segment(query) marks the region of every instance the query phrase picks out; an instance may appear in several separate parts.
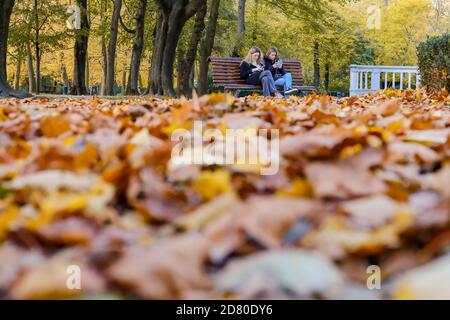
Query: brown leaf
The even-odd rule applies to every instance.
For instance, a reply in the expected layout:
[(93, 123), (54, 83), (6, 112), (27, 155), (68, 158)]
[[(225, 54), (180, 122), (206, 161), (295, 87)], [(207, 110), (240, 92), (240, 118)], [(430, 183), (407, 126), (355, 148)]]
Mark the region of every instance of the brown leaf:
[(125, 287), (136, 293), (139, 297), (147, 299), (185, 299), (188, 292), (209, 290), (211, 286), (210, 281), (204, 271), (204, 264), (207, 258), (207, 244), (206, 239), (196, 235), (186, 235), (155, 243), (149, 247), (139, 246), (132, 246), (127, 248), (121, 258), (108, 269), (107, 273), (112, 280), (120, 285)]

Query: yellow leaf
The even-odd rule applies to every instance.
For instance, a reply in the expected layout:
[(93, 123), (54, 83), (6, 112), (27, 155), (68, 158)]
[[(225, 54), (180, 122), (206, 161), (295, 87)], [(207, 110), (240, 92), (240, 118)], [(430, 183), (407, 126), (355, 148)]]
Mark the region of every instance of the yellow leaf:
[(363, 147), (359, 144), (355, 144), (357, 145), (348, 146), (342, 149), (340, 153), (340, 157), (345, 159), (362, 151), (363, 149)]
[(205, 171), (197, 176), (193, 186), (195, 191), (201, 195), (204, 198), (208, 200), (218, 195), (226, 192), (230, 190), (231, 188), (230, 184), (231, 176), (229, 172), (222, 170), (218, 170), (214, 171)]
[(3, 109), (4, 108), (0, 107), (0, 121), (7, 121), (9, 118), (4, 114)]
[(73, 145), (76, 141), (78, 137), (75, 135), (73, 135), (65, 139), (64, 140), (63, 142), (64, 146), (69, 147)]
[(20, 215), (20, 211), (18, 207), (14, 205), (8, 205), (8, 206), (4, 212), (0, 212), (0, 242), (5, 237), (11, 226), (19, 217)]
[(220, 103), (225, 102), (225, 97), (223, 93), (219, 92), (214, 92), (209, 95), (209, 100), (210, 104), (216, 104)]
[(283, 189), (278, 190), (277, 193), (279, 195), (293, 197), (311, 197), (313, 196), (313, 192), (311, 184), (305, 179), (297, 178), (295, 178), (292, 183), (292, 184), (289, 188)]

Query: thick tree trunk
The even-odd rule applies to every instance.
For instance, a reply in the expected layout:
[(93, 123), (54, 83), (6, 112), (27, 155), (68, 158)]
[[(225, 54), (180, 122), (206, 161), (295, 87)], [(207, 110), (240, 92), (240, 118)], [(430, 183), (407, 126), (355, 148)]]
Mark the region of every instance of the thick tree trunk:
[(71, 90), (71, 94), (76, 95), (83, 95), (87, 93), (87, 89), (86, 84), (87, 83), (86, 76), (87, 54), (88, 47), (89, 31), (89, 23), (87, 13), (87, 0), (77, 0), (77, 4), (81, 10), (81, 29), (75, 31), (75, 36), (74, 57), (74, 61), (73, 82)]
[(136, 21), (136, 29), (133, 44), (131, 60), (130, 67), (130, 72), (127, 85), (126, 92), (127, 95), (138, 95), (139, 93), (138, 86), (139, 88), (139, 73), (141, 61), (142, 54), (144, 46), (145, 15), (146, 14), (147, 0), (140, 0), (138, 9), (135, 17)]
[(175, 96), (175, 92), (173, 84), (173, 71), (177, 45), (182, 30), (187, 20), (191, 18), (206, 0), (192, 0), (188, 2), (184, 0), (167, 1), (157, 0), (158, 8), (158, 22), (155, 31), (155, 38), (152, 62), (152, 68), (150, 74), (150, 93), (163, 94), (169, 96)]
[[(176, 95), (175, 90), (173, 86), (173, 69), (178, 41), (180, 37), (183, 27), (181, 23), (178, 19), (171, 19), (171, 22), (169, 24), (169, 29), (167, 35), (168, 40), (165, 45), (163, 55), (161, 81), (163, 91), (164, 95), (172, 97)], [(176, 14), (173, 15), (177, 16), (181, 18)]]
[(17, 90), (12, 89), (7, 80), (7, 47), (9, 28), (10, 19), (15, 2), (15, 0), (0, 0), (0, 96), (11, 96), (20, 98), (25, 97), (30, 95), (23, 92), (15, 91)]
[(161, 95), (163, 94), (161, 78), (162, 68), (162, 64), (164, 48), (166, 43), (168, 26), (168, 20), (162, 9), (158, 9), (157, 14), (156, 22), (154, 33), (153, 50), (151, 58), (151, 67), (149, 73), (148, 83), (149, 87), (149, 93), (157, 95)]
[(238, 9), (238, 16), (237, 31), (237, 35), (235, 45), (232, 52), (232, 56), (240, 56), (241, 54), (242, 46), (244, 39), (246, 27), (245, 29), (245, 12), (246, 0), (239, 0)]
[(172, 11), (169, 20), (169, 25), (167, 37), (168, 41), (166, 42), (163, 54), (162, 69), (162, 76), (161, 81), (163, 90), (163, 94), (167, 96), (175, 96), (176, 94), (174, 89), (173, 80), (173, 71), (175, 59), (177, 45), (181, 34), (182, 29), (184, 25), (182, 13), (182, 10), (176, 10), (176, 9)]
[(319, 55), (319, 44), (316, 40), (314, 43), (314, 81), (313, 83), (316, 88), (319, 89), (320, 85), (320, 74)]
[(196, 14), (195, 21), (191, 37), (186, 54), (184, 56), (183, 52), (179, 55), (178, 62), (178, 88), (179, 93), (187, 97), (191, 97), (193, 87), (190, 84), (191, 77), (193, 73), (194, 66), (197, 53), (198, 45), (202, 37), (202, 34), (205, 28), (205, 24), (204, 20), (206, 15), (207, 10), (207, 6), (206, 1), (198, 10)]
[(239, 0), (238, 13), (239, 13), (238, 26), (238, 33), (242, 33), (245, 32), (245, 10), (246, 0)]
[(36, 92), (36, 82), (34, 70), (33, 61), (33, 57), (32, 55), (30, 43), (28, 41), (27, 46), (27, 58), (26, 56), (27, 62), (28, 84), (29, 84), (29, 92)]
[(175, 58), (177, 45), (183, 28), (188, 19), (190, 19), (196, 12), (200, 8), (206, 3), (206, 0), (199, 0), (195, 1), (190, 1), (192, 6), (194, 2), (197, 4), (191, 8), (195, 8), (195, 10), (187, 11), (187, 5), (185, 1), (177, 1), (173, 6), (170, 12), (166, 44), (164, 48), (162, 66), (162, 77), (161, 81), (164, 95), (169, 96), (174, 96), (176, 95), (173, 84), (173, 69)]
[(114, 0), (113, 14), (112, 16), (111, 23), (110, 36), (108, 48), (107, 68), (106, 87), (106, 95), (115, 95), (115, 71), (116, 49), (118, 33), (118, 26), (120, 17), (120, 13), (122, 5), (122, 0)]
[(206, 94), (208, 90), (208, 70), (209, 64), (208, 60), (212, 52), (216, 31), (217, 26), (217, 22), (219, 14), (220, 0), (212, 0), (210, 8), (208, 25), (206, 30), (205, 35), (200, 47), (200, 65), (198, 79), (198, 90), (201, 95)]

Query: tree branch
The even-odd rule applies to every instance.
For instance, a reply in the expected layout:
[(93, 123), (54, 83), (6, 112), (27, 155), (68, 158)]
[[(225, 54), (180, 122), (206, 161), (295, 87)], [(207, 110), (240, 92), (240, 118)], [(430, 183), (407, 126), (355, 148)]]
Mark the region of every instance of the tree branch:
[(202, 5), (206, 5), (207, 4), (207, 0), (191, 0), (187, 5), (185, 8), (185, 17), (188, 19), (193, 16)]
[(120, 14), (119, 19), (120, 24), (125, 31), (131, 34), (134, 34), (136, 31), (136, 29), (132, 29), (127, 27), (123, 21), (122, 17)]

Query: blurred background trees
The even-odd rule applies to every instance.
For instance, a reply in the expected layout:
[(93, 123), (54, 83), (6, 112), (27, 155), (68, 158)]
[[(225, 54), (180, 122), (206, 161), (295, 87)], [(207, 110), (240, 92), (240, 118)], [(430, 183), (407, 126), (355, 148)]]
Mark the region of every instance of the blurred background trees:
[[(118, 94), (136, 95), (145, 93), (189, 96), (195, 87), (201, 94), (208, 91), (208, 68), (207, 60), (208, 56), (244, 56), (251, 45), (260, 46), (264, 51), (273, 46), (278, 47), (284, 59), (299, 59), (303, 65), (306, 82), (328, 91), (348, 91), (349, 64), (417, 65), (416, 46), (430, 36), (448, 33), (450, 29), (449, 2), (444, 0), (226, 0), (177, 0), (173, 1), (155, 0), (16, 0), (11, 16), (7, 60), (8, 83), (13, 88), (36, 93), (59, 93), (65, 91), (74, 94), (88, 93), (113, 95)], [(67, 9), (71, 4), (81, 7), (81, 28), (73, 30), (66, 28)], [(379, 13), (379, 23), (372, 27), (367, 21)], [(0, 0), (5, 3), (11, 0)]]

